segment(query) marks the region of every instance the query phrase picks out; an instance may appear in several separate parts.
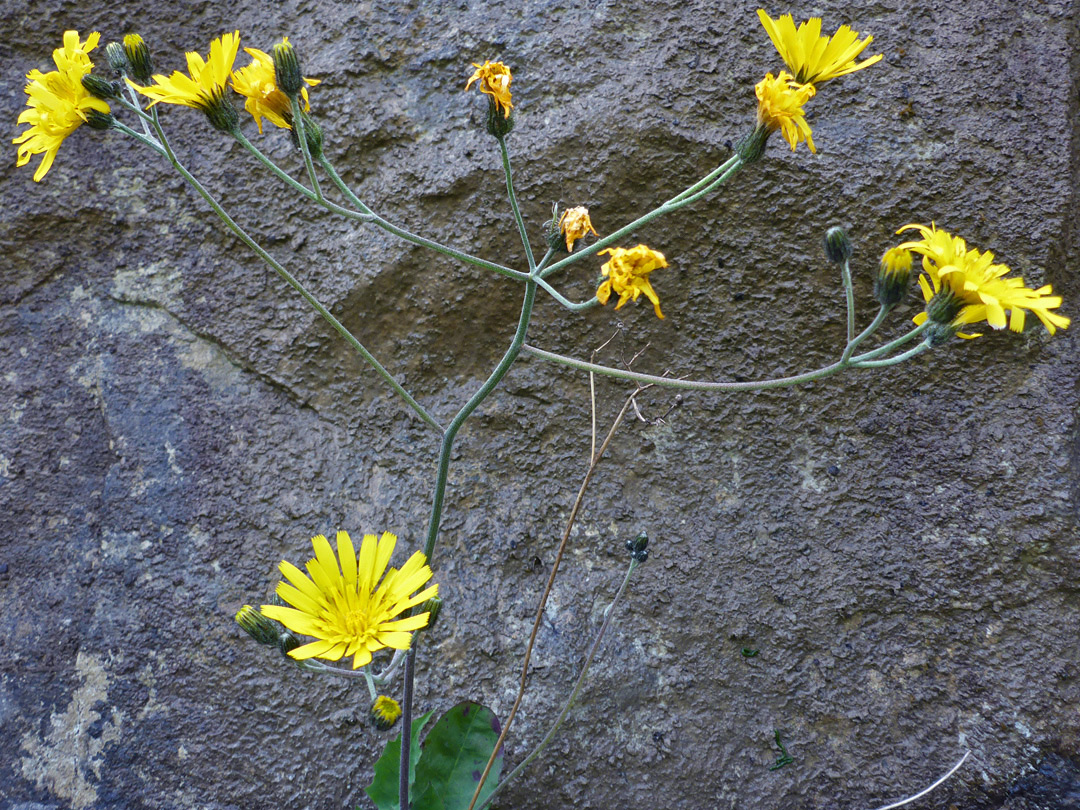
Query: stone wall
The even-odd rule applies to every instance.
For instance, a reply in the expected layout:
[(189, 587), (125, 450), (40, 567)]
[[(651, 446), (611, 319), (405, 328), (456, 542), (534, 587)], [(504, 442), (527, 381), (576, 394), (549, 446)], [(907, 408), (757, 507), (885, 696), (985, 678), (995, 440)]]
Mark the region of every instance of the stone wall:
[[(591, 486), (540, 636), (528, 695), (506, 751), (517, 762), (547, 731), (625, 569), (624, 540), (647, 528), (653, 541), (570, 722), (544, 758), (501, 800), (501, 808), (874, 807), (925, 786), (969, 749), (973, 755), (932, 806), (986, 807), (1050, 753), (1080, 753), (1078, 326), (1049, 339), (1040, 328), (951, 344), (893, 370), (852, 372), (800, 389), (742, 395), (687, 395), (662, 423), (629, 419)], [(232, 622), (237, 607), (270, 596), (279, 559), (306, 560), (314, 532), (396, 530), (406, 548), (422, 546), (438, 442), (323, 323), (228, 232), (164, 162), (121, 135), (81, 130), (66, 142), (44, 183), (6, 161), (0, 243), (6, 256), (0, 320), (0, 808), (366, 808), (363, 787), (385, 738), (365, 725), (366, 689), (304, 674), (249, 641)], [(764, 158), (711, 197), (634, 235), (667, 255), (671, 268), (653, 275), (668, 318), (658, 322), (647, 305), (570, 314), (541, 301), (529, 340), (583, 358), (618, 331), (601, 357), (614, 365), (644, 349), (635, 369), (714, 379), (751, 379), (799, 372), (832, 362), (844, 342), (843, 288), (819, 247), (827, 226), (847, 223), (854, 242), (860, 322), (873, 316), (869, 274), (899, 225), (933, 220), (1066, 296), (1065, 314), (1078, 316), (1078, 15), (1075, 2), (916, 3), (827, 3), (789, 9), (872, 34), (885, 62), (823, 87), (808, 107), (818, 155), (772, 140)], [(284, 34), (300, 49), (331, 158), (368, 204), (395, 222), (493, 260), (524, 266), (480, 98), (462, 91), (472, 62), (501, 58), (513, 68), (517, 127), (508, 140), (525, 217), (536, 241), (553, 202), (589, 205), (600, 233), (610, 232), (713, 169), (754, 122), (753, 84), (780, 64), (749, 3), (695, 1), (250, 3), (38, 5), (4, 2), (11, 29), (0, 55), (6, 121), (17, 118), (26, 70), (45, 67), (64, 29), (142, 32), (166, 72), (225, 30), (264, 50)], [(590, 451), (587, 376), (524, 358), (460, 435), (435, 573), (447, 605), (419, 658), (418, 706), (441, 709), (471, 697), (506, 715), (515, 693), (524, 638)], [(519, 285), (306, 207), (192, 110), (162, 111), (182, 159), (266, 247), (293, 270), (437, 416), (446, 420), (482, 381), (508, 343), (521, 301)], [(600, 262), (586, 261), (554, 279), (575, 300), (591, 295)], [(256, 141), (298, 177), (303, 171), (285, 136), (274, 130)], [(599, 380), (596, 410), (603, 429), (630, 388)], [(640, 397), (646, 421), (666, 413), (675, 396), (655, 389)], [(796, 762), (772, 771), (776, 729)], [(897, 335), (918, 308), (913, 295), (885, 330)]]

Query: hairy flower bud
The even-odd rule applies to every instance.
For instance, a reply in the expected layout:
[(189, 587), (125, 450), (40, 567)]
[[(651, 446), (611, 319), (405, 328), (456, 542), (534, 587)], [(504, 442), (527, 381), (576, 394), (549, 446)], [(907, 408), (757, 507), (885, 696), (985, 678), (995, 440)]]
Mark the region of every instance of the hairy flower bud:
[(130, 66), (124, 49), (119, 42), (111, 42), (105, 47), (106, 59), (111, 69), (118, 75), (123, 75), (129, 72)]
[(493, 98), (489, 97), (489, 105), (486, 120), (486, 129), (489, 134), (501, 140), (513, 130), (515, 121), (513, 114), (507, 110), (505, 115), (500, 109), (497, 103)]
[(123, 51), (130, 66), (130, 72), (133, 78), (138, 82), (145, 85), (151, 83), (153, 67), (149, 49), (139, 34), (127, 34), (123, 40)]
[(273, 46), (272, 53), (277, 87), (291, 98), (295, 98), (303, 86), (303, 79), (296, 52), (292, 46), (285, 37), (282, 41)]
[[(313, 160), (318, 160), (322, 153), (324, 140), (322, 128), (305, 112), (301, 111), (301, 116), (305, 139), (309, 152)], [(290, 136), (294, 146), (299, 149), (300, 145), (297, 133), (297, 129), (294, 125), (290, 131)]]
[(892, 307), (899, 303), (907, 293), (911, 278), (912, 260), (912, 255), (910, 251), (902, 248), (893, 248), (885, 252), (882, 257), (878, 273), (874, 281), (874, 293), (880, 304), (884, 307)]
[(831, 227), (826, 233), (824, 239), (824, 247), (826, 255), (830, 261), (836, 264), (841, 264), (850, 259), (852, 252), (852, 247), (845, 230), (840, 227)]
[(759, 125), (752, 132), (737, 143), (735, 147), (735, 151), (744, 166), (759, 160), (764, 152), (768, 138), (772, 131), (765, 126)]
[(104, 113), (94, 109), (89, 109), (86, 114), (86, 123), (91, 129), (100, 130), (108, 130), (115, 126), (116, 120), (111, 113)]
[(82, 77), (81, 82), (86, 91), (96, 98), (104, 100), (111, 100), (119, 97), (121, 90), (121, 86), (119, 82), (108, 80), (92, 74), (88, 74)]
[(648, 557), (648, 553), (647, 548), (649, 540), (647, 533), (644, 530), (633, 539), (626, 541), (626, 548), (630, 553), (632, 558), (639, 563), (643, 563)]
[(235, 617), (236, 622), (258, 643), (266, 645), (278, 645), (280, 628), (277, 623), (266, 617), (251, 605), (244, 605), (237, 613)]

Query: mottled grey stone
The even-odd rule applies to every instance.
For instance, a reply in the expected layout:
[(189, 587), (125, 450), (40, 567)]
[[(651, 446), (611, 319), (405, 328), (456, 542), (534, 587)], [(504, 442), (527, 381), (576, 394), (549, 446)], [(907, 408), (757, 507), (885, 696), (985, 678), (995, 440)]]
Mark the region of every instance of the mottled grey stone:
[[(592, 484), (540, 634), (529, 692), (506, 749), (517, 762), (546, 732), (625, 569), (624, 541), (645, 527), (653, 540), (571, 720), (543, 759), (499, 801), (502, 808), (875, 807), (926, 786), (970, 748), (973, 758), (925, 807), (994, 807), (1052, 751), (1074, 759), (1080, 751), (1078, 358), (1076, 328), (1049, 339), (1040, 329), (952, 344), (894, 370), (854, 372), (796, 390), (729, 396), (689, 394), (661, 425), (629, 420)], [(165, 163), (121, 136), (80, 130), (66, 142), (44, 183), (6, 162), (0, 240), (6, 259), (0, 306), (0, 807), (227, 808), (368, 806), (362, 791), (385, 738), (365, 726), (366, 689), (301, 673), (242, 635), (233, 612), (270, 596), (279, 559), (305, 560), (313, 532), (395, 530), (409, 549), (423, 543), (438, 441), (304, 304), (224, 230)], [(935, 221), (1066, 296), (1065, 314), (1078, 315), (1078, 16), (1075, 2), (827, 3), (794, 10), (873, 34), (884, 63), (823, 87), (808, 107), (819, 153), (791, 152), (778, 140), (720, 193), (633, 235), (666, 254), (672, 267), (653, 276), (668, 318), (659, 323), (647, 305), (569, 315), (542, 299), (529, 338), (539, 346), (584, 357), (619, 330), (602, 359), (658, 373), (731, 380), (795, 373), (832, 362), (843, 343), (842, 287), (819, 247), (829, 225), (845, 224), (853, 240), (860, 322), (873, 316), (869, 273), (902, 224)], [(517, 126), (509, 140), (524, 215), (537, 245), (552, 202), (587, 205), (606, 234), (711, 170), (754, 122), (753, 83), (780, 65), (749, 4), (665, 0), (454, 3), (27, 4), (2, 2), (11, 29), (0, 54), (7, 121), (17, 117), (26, 70), (45, 67), (63, 29), (142, 32), (164, 72), (227, 29), (264, 50), (285, 33), (300, 50), (331, 158), (367, 202), (402, 225), (515, 268), (524, 265), (479, 97), (462, 92), (470, 62), (501, 58), (513, 67)], [(463, 431), (452, 463), (443, 538), (434, 564), (446, 609), (419, 657), (418, 707), (444, 709), (467, 697), (508, 712), (532, 615), (589, 453), (589, 384), (583, 374), (523, 359)], [(444, 421), (477, 388), (508, 343), (520, 304), (518, 285), (305, 207), (190, 109), (162, 110), (181, 158), (275, 256), (284, 261)], [(568, 296), (589, 296), (600, 265), (590, 259), (554, 280)], [(597, 382), (599, 422), (611, 420), (628, 386)], [(300, 163), (279, 131), (257, 141), (299, 178)], [(640, 398), (646, 418), (665, 413), (675, 397), (653, 389)], [(776, 729), (796, 762), (772, 772)], [(884, 330), (895, 335), (918, 309), (912, 302)]]

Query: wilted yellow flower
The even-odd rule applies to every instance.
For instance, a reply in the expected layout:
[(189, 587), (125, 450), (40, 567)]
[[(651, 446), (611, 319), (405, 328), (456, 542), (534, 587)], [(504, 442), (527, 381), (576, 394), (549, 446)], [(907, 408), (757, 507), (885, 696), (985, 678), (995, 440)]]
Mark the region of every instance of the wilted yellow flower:
[(49, 170), (64, 139), (87, 120), (88, 113), (92, 110), (106, 114), (111, 110), (106, 102), (90, 95), (82, 85), (82, 78), (91, 72), (93, 65), (87, 54), (95, 48), (100, 38), (99, 32), (91, 33), (83, 43), (75, 31), (66, 31), (63, 36), (63, 47), (54, 50), (53, 58), (58, 70), (43, 73), (35, 68), (26, 75), (27, 108), (19, 114), (18, 123), (31, 125), (12, 141), (18, 145), (17, 167), (26, 165), (33, 154), (45, 154), (34, 174), (34, 181), (40, 181)]
[(567, 252), (572, 252), (574, 242), (583, 238), (589, 231), (594, 235), (598, 235), (590, 220), (588, 208), (583, 206), (579, 206), (565, 210), (559, 220), (559, 229), (565, 236)]
[[(903, 243), (897, 247), (921, 254), (924, 274), (918, 279), (924, 298), (928, 303), (940, 293), (951, 297), (957, 310), (950, 322), (956, 327), (986, 321), (993, 329), (1002, 329), (1007, 325), (1015, 333), (1024, 329), (1026, 311), (1030, 311), (1038, 317), (1050, 334), (1069, 325), (1070, 318), (1048, 311), (1061, 306), (1061, 296), (1053, 296), (1050, 284), (1035, 290), (1026, 287), (1021, 277), (1005, 277), (1012, 270), (1004, 264), (994, 264), (993, 252), (969, 249), (963, 239), (931, 226), (909, 224), (900, 229), (898, 233), (911, 229), (919, 230), (922, 240)], [(914, 322), (922, 324), (929, 316), (926, 311), (917, 315)], [(978, 337), (974, 334), (961, 337)]]
[(158, 73), (153, 76), (155, 84), (144, 87), (127, 80), (132, 87), (153, 100), (150, 106), (162, 102), (200, 109), (210, 117), (212, 123), (220, 129), (226, 129), (230, 118), (235, 118), (235, 110), (230, 117), (228, 111), (233, 109), (224, 97), (226, 86), (232, 74), (232, 70), (239, 46), (239, 31), (230, 34), (226, 33), (211, 42), (209, 56), (205, 61), (198, 52), (186, 52), (189, 76), (175, 70), (169, 78)]
[(818, 84), (875, 64), (883, 58), (881, 53), (856, 64), (855, 60), (872, 41), (872, 35), (859, 42), (859, 34), (846, 25), (841, 25), (832, 37), (821, 35), (822, 19), (813, 17), (796, 28), (791, 14), (785, 14), (774, 21), (764, 10), (758, 9), (758, 16), (779, 54), (794, 76), (796, 82), (804, 84)]
[(806, 120), (802, 105), (816, 94), (812, 84), (799, 84), (792, 81), (792, 76), (785, 71), (781, 71), (775, 79), (771, 73), (767, 73), (765, 78), (754, 87), (758, 102), (758, 126), (763, 127), (769, 132), (780, 130), (783, 137), (794, 151), (798, 142), (805, 140), (811, 152), (817, 152), (812, 138), (812, 131)]
[(620, 296), (615, 308), (619, 309), (629, 300), (637, 300), (643, 293), (653, 304), (655, 313), (659, 319), (663, 319), (659, 299), (649, 280), (649, 274), (654, 270), (668, 267), (664, 255), (642, 244), (630, 249), (611, 248), (599, 252), (601, 254), (610, 254), (611, 258), (602, 267), (602, 274), (606, 279), (599, 287), (596, 294), (601, 304), (606, 304), (612, 292)]
[(396, 616), (438, 594), (438, 585), (433, 585), (415, 595), (409, 595), (429, 580), (432, 573), (422, 552), (415, 552), (401, 569), (386, 570), (397, 540), (395, 535), (385, 531), (377, 541), (374, 534), (365, 535), (358, 558), (348, 533), (338, 531), (336, 556), (323, 534), (311, 538), (316, 557), (307, 563), (308, 576), (285, 560), (278, 565), (287, 582), (279, 582), (276, 594), (292, 607), (262, 605), (262, 613), (291, 630), (318, 639), (290, 651), (288, 655), (300, 661), (315, 657), (331, 660), (353, 655), (353, 669), (363, 667), (372, 661), (372, 653), (385, 647), (408, 650), (412, 631), (427, 626), (429, 614), (425, 612), (395, 620)]
[(503, 112), (505, 118), (509, 118), (513, 105), (509, 88), (512, 78), (510, 70), (504, 63), (486, 61), (482, 66), (473, 62), (473, 67), (478, 68), (469, 79), (465, 89), (468, 90), (475, 81), (479, 80), (481, 92), (490, 96), (497, 110)]
[[(277, 87), (273, 57), (259, 49), (245, 48), (245, 52), (252, 57), (252, 63), (232, 73), (232, 86), (235, 91), (246, 97), (245, 110), (253, 116), (262, 135), (262, 119), (266, 118), (280, 128), (291, 129), (291, 105), (288, 96)], [(305, 111), (311, 110), (307, 88), (301, 88), (301, 93)], [(321, 80), (304, 78), (304, 82), (311, 86), (319, 84)], [(288, 37), (283, 37), (283, 42), (288, 45)]]

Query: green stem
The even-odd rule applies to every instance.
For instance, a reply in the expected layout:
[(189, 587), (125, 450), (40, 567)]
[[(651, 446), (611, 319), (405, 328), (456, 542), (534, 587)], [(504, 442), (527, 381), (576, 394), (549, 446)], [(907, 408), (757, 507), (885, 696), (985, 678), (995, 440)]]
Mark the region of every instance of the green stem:
[(345, 196), (362, 211), (368, 214), (372, 223), (404, 240), (430, 249), (463, 262), (487, 269), (519, 281), (528, 281), (529, 274), (470, 255), (412, 233), (396, 226), (376, 214), (357, 197), (338, 174), (326, 158), (323, 155), (320, 159), (320, 164), (334, 183)]
[(534, 277), (539, 286), (543, 289), (565, 308), (571, 311), (582, 311), (594, 307), (600, 303), (594, 295), (590, 300), (579, 303), (574, 303), (570, 301), (562, 295), (547, 282), (534, 273)]
[(854, 358), (857, 361), (863, 361), (877, 358), (888, 353), (915, 338), (923, 334), (930, 324), (929, 319), (913, 329), (896, 339), (876, 349), (868, 351)]
[[(925, 349), (913, 350), (886, 361), (872, 361), (873, 357), (879, 356), (887, 347), (836, 362), (816, 370), (797, 375), (758, 381), (736, 382), (716, 382), (679, 379), (646, 374), (608, 367), (547, 351), (526, 344), (521, 347), (521, 353), (584, 371), (661, 387), (686, 390), (731, 392), (764, 390), (787, 387), (822, 379), (850, 367), (868, 368), (895, 364), (914, 356)], [(890, 347), (907, 341), (922, 331), (921, 325), (902, 338), (892, 342)]]
[(858, 345), (877, 330), (891, 309), (891, 307), (882, 306), (877, 314), (871, 324), (858, 335), (854, 339), (850, 339), (842, 355), (841, 360), (846, 361), (851, 357)]
[(155, 108), (153, 118), (154, 128), (170, 163), (199, 194), (233, 234), (252, 250), (309, 303), (375, 370), (422, 420), (437, 430), (442, 431), (442, 427), (396, 380), (360, 342), (294, 277), (238, 225), (207, 190), (202, 185), (178, 160), (169, 143), (160, 124)]
[(155, 151), (163, 157), (167, 157), (167, 152), (158, 141), (151, 136), (145, 136), (127, 126), (118, 120), (114, 119), (113, 128), (118, 130), (134, 138)]
[(551, 742), (568, 715), (584, 684), (591, 664), (610, 625), (617, 605), (627, 586), (631, 576), (638, 564), (638, 560), (632, 560), (617, 593), (605, 612), (603, 623), (587, 655), (581, 672), (562, 710), (549, 731), (541, 741), (495, 788), (477, 810), (484, 810), (499, 791), (523, 771)]
[(905, 361), (932, 348), (928, 342), (923, 342), (913, 348), (899, 355), (882, 360), (874, 360), (856, 361), (852, 363), (855, 367), (862, 368), (878, 368), (891, 366)]
[(536, 270), (536, 264), (528, 237), (525, 225), (520, 212), (518, 202), (514, 191), (509, 156), (504, 137), (497, 137), (500, 148), (508, 195), (521, 240), (525, 249), (530, 271)]
[(122, 97), (117, 99), (125, 107), (136, 112), (141, 122), (145, 136), (149, 138), (153, 138), (150, 128), (150, 123), (151, 119), (142, 108), (141, 101), (137, 93), (132, 86), (124, 82), (125, 88), (131, 100), (130, 104), (125, 101)]
[(304, 123), (298, 95), (290, 97), (290, 103), (293, 119), (293, 125), (299, 146), (302, 153), (304, 162), (311, 185), (317, 200), (321, 201), (324, 199), (314, 167), (304, 128)]
[(709, 193), (736, 173), (743, 165), (742, 161), (736, 157), (735, 162), (728, 161), (732, 165), (724, 164), (727, 168), (721, 167), (723, 173), (716, 179), (711, 181), (701, 190), (691, 194), (690, 191), (700, 184), (693, 185), (685, 192), (689, 195), (681, 199), (676, 197), (607, 236), (590, 245), (581, 251), (573, 253), (568, 257), (553, 264), (544, 270), (542, 277), (546, 278), (553, 273), (587, 256), (592, 255), (618, 241), (638, 228), (665, 214), (671, 213), (694, 202)]
[(718, 167), (706, 176), (671, 199), (665, 202), (664, 205), (670, 205), (679, 202), (687, 197), (692, 195), (709, 185), (716, 178), (720, 175), (725, 173), (735, 162), (740, 160), (738, 155), (734, 153), (725, 163)]
[(845, 259), (842, 264), (841, 269), (843, 283), (845, 291), (847, 320), (847, 330), (846, 339), (849, 347), (852, 343), (855, 336), (855, 312), (854, 293), (852, 279), (850, 269), (849, 260)]

